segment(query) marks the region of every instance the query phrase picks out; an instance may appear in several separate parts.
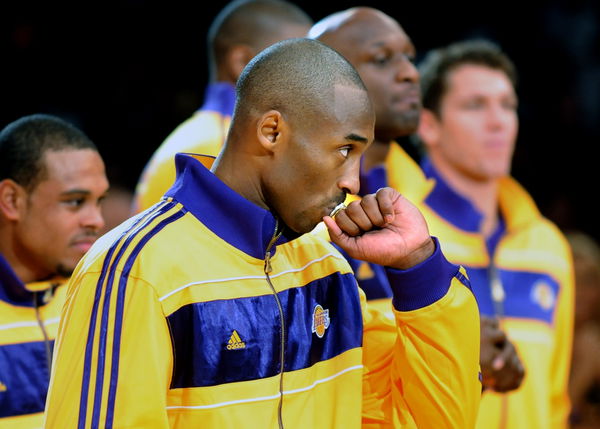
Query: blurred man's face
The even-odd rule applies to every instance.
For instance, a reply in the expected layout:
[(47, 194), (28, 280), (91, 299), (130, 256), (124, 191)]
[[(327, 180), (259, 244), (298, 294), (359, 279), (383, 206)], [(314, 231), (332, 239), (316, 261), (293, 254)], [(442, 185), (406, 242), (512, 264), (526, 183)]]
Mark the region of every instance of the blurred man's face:
[(454, 170), (473, 180), (481, 181), (494, 180), (509, 174), (513, 153), (518, 131), (517, 98), (512, 83), (504, 72), (479, 65), (465, 64), (448, 74), (447, 89), (441, 100), (439, 117), (435, 116), (437, 141), (426, 142), (431, 150), (434, 145), (438, 155), (437, 160), (444, 163)]
[(17, 234), (20, 259), (26, 261), (27, 268), (36, 274), (37, 280), (56, 274), (67, 276), (71, 274), (80, 259), (97, 238), (98, 231), (104, 224), (100, 209), (100, 202), (107, 191), (108, 184), (102, 159), (96, 151), (88, 149), (47, 151), (43, 158), (46, 168), (46, 173), (33, 189), (27, 193), (26, 201), (17, 225)]
[(398, 137), (411, 134), (417, 129), (421, 105), (420, 98), (419, 75), (413, 62), (416, 52), (411, 40), (395, 20), (379, 11), (362, 8), (348, 16), (342, 24), (327, 32), (319, 39), (340, 52), (358, 71), (368, 90), (376, 112), (375, 138), (381, 141), (388, 141)]

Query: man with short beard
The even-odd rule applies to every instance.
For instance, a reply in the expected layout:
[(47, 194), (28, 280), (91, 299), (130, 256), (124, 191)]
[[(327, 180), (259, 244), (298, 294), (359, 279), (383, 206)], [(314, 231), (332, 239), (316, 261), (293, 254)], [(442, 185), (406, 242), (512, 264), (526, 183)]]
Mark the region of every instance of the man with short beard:
[(59, 317), (66, 296), (65, 278), (70, 276), (80, 259), (96, 240), (98, 231), (104, 224), (100, 211), (99, 203), (107, 191), (108, 185), (103, 162), (94, 144), (78, 128), (56, 117), (47, 115), (31, 115), (17, 120), (6, 126), (0, 133), (0, 427), (41, 428), (49, 377), (53, 346), (58, 327)]

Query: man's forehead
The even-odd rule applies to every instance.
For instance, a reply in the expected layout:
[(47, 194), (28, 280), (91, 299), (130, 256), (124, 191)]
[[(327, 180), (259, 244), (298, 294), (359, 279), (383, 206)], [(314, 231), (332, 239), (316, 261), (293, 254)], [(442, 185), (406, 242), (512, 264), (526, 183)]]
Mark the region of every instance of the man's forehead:
[(354, 85), (338, 83), (333, 86), (333, 98), (331, 108), (334, 118), (341, 122), (345, 121), (358, 115), (363, 115), (368, 116), (373, 114), (373, 110), (367, 91), (364, 89)]
[(54, 149), (49, 149), (44, 152), (43, 157), (44, 161), (46, 161), (47, 165), (54, 164), (59, 164), (71, 163), (73, 160), (78, 159), (86, 158), (98, 154), (95, 150), (88, 148), (64, 148), (56, 150)]
[(89, 177), (96, 177), (104, 174), (104, 167), (102, 159), (96, 150), (83, 148), (83, 149), (73, 148), (75, 149), (49, 150), (44, 153), (43, 158), (45, 174), (44, 181), (53, 180), (66, 181), (86, 179)]
[(391, 18), (383, 14), (374, 12), (369, 9), (365, 11), (357, 12), (345, 17), (345, 21), (339, 22), (327, 30), (320, 39), (325, 43), (330, 45), (347, 56), (351, 56), (356, 53), (356, 48), (365, 49), (374, 48), (380, 45), (385, 45), (393, 40), (401, 39), (402, 43), (411, 43), (410, 39), (399, 24)]

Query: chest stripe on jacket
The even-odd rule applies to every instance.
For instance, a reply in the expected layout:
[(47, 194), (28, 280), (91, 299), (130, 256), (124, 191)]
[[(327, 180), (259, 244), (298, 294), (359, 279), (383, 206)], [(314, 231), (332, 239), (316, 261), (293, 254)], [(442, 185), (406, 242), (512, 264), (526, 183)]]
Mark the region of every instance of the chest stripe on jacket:
[[(251, 297), (210, 301), (186, 305), (173, 313), (168, 318), (173, 340), (175, 365), (171, 388), (202, 387), (271, 377), (279, 373), (280, 338), (279, 334), (278, 311), (271, 294)], [(285, 354), (285, 371), (293, 371), (309, 367), (319, 362), (331, 359), (348, 350), (362, 346), (362, 318), (357, 288), (352, 274), (335, 274), (314, 280), (306, 285), (285, 290), (278, 294), (283, 306), (286, 328), (288, 333)]]

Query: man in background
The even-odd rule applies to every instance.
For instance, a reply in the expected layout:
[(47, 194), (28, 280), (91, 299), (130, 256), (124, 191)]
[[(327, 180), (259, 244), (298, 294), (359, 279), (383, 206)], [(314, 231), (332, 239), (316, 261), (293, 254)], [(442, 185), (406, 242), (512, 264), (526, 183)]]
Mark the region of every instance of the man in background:
[(305, 36), (313, 22), (309, 16), (293, 3), (283, 0), (237, 0), (227, 5), (215, 18), (208, 32), (209, 72), (209, 84), (205, 91), (205, 98), (203, 106), (173, 131), (155, 152), (146, 166), (136, 187), (132, 212), (137, 213), (155, 204), (172, 185), (175, 178), (175, 168), (174, 157), (177, 152), (195, 153), (216, 156), (224, 143), (230, 123), (235, 101), (235, 84), (243, 68), (257, 53), (274, 43), (285, 39)]
[(568, 243), (562, 232), (540, 213), (528, 192), (509, 174), (519, 126), (515, 65), (497, 45), (485, 40), (467, 40), (431, 51), (420, 65), (423, 108), (418, 134), (424, 145), (427, 157), (421, 164), (426, 180), (407, 183), (405, 188), (423, 192), (420, 207), (428, 220), (433, 234), (439, 237), (450, 260), (466, 267), (482, 315), (492, 317), (515, 346), (526, 371), (519, 389), (506, 393), (489, 389), (483, 393), (477, 428), (540, 429), (568, 428), (569, 402), (567, 389), (572, 346), (574, 302), (573, 264)]
[(23, 428), (41, 428), (49, 379), (53, 345), (66, 292), (64, 284), (85, 252), (91, 247), (103, 225), (99, 204), (108, 188), (103, 162), (94, 144), (79, 129), (57, 117), (38, 114), (21, 118), (6, 126), (0, 133), (0, 427)]

